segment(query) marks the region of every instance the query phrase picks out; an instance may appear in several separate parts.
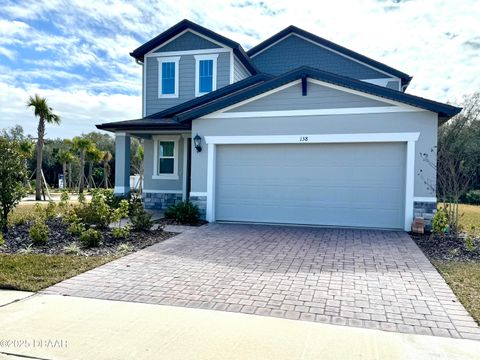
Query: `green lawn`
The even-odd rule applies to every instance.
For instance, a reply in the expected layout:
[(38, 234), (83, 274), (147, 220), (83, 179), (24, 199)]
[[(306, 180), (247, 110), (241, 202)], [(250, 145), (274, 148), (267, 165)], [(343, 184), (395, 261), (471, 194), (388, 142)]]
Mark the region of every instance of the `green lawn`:
[(81, 256), (52, 255), (36, 254), (23, 254), (19, 255), (5, 254), (0, 254), (0, 289), (3, 288), (30, 291), (37, 291), (101, 265), (116, 258), (112, 256), (93, 256), (89, 257)]
[[(447, 262), (433, 261), (434, 265), (445, 279), (461, 302), (479, 324), (480, 322), (480, 263), (452, 262)], [(480, 230), (480, 206), (460, 204), (459, 208), (461, 216), (460, 223), (465, 231), (469, 231), (473, 225)]]
[(447, 262), (434, 261), (433, 263), (445, 279), (460, 301), (476, 321), (480, 324), (480, 263)]

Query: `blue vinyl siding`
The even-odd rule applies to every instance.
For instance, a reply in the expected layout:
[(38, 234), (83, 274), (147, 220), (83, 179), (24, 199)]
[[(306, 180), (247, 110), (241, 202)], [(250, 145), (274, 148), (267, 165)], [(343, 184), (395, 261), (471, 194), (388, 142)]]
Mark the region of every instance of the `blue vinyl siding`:
[(220, 46), (212, 42), (189, 31), (188, 31), (183, 34), (169, 43), (159, 48), (154, 52), (164, 52), (181, 51), (201, 49), (208, 49), (219, 48)]
[(175, 92), (175, 71), (176, 71), (174, 62), (166, 62), (162, 63), (162, 94), (174, 94)]
[(207, 93), (212, 91), (213, 87), (213, 60), (200, 60), (199, 63), (199, 89), (200, 93)]
[(254, 63), (260, 71), (274, 75), (279, 75), (285, 73), (298, 67), (306, 65), (317, 69), (357, 79), (367, 79), (386, 78), (385, 74), (327, 49), (314, 44), (295, 35), (290, 35), (252, 58)]

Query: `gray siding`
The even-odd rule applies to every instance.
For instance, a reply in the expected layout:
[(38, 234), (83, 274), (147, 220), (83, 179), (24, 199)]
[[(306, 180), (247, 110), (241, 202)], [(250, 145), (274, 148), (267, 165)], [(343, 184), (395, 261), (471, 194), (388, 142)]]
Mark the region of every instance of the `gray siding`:
[(180, 138), (178, 146), (178, 174), (179, 178), (178, 180), (162, 179), (153, 179), (154, 149), (154, 140), (144, 140), (144, 190), (182, 190), (183, 168), (183, 146), (184, 139)]
[[(194, 55), (181, 55), (179, 63), (179, 98), (158, 98), (158, 91), (159, 82), (158, 73), (158, 61), (156, 57), (146, 57), (146, 67), (147, 71), (146, 78), (146, 104), (145, 115), (149, 115), (179, 104), (195, 97), (195, 60)], [(230, 84), (230, 61), (228, 52), (220, 52), (217, 61), (217, 89)]]
[(181, 51), (201, 49), (205, 49), (220, 48), (220, 46), (204, 38), (192, 33), (188, 31), (155, 51), (156, 52), (166, 52)]
[[(414, 197), (430, 197), (436, 195), (430, 192), (424, 182), (424, 176), (435, 182), (435, 171), (422, 161), (421, 152), (430, 152), (437, 143), (437, 114), (425, 111), (418, 112), (375, 114), (312, 116), (259, 118), (223, 119), (198, 119), (193, 121), (192, 128), (192, 133), (198, 133), (203, 136), (224, 135), (274, 135), (297, 134), (331, 134), (354, 133), (364, 133), (417, 132), (421, 134), (416, 144)], [(201, 153), (192, 153), (192, 192), (206, 192), (207, 156), (207, 145)], [(421, 169), (423, 175), (419, 175)]]
[(253, 61), (260, 71), (275, 75), (279, 75), (295, 68), (306, 65), (322, 70), (358, 79), (362, 79), (385, 78), (385, 74), (335, 53), (322, 47), (318, 46), (295, 35), (291, 35), (264, 51), (253, 57)]
[(236, 56), (234, 58), (234, 82), (236, 82), (251, 76), (251, 74), (245, 68), (241, 62), (240, 62)]
[(229, 112), (258, 111), (289, 110), (314, 109), (345, 108), (390, 106), (389, 104), (357, 95), (334, 89), (308, 82), (307, 91), (307, 95), (302, 97), (302, 88), (301, 83), (296, 84), (278, 92), (230, 110)]

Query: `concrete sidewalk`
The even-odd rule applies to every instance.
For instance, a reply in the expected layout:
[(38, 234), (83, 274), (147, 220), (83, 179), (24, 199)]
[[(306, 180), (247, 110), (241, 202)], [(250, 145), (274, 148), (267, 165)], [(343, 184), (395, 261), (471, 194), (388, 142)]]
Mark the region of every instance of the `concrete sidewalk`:
[(0, 307), (0, 358), (13, 359), (22, 356), (45, 359), (273, 359), (417, 359), (477, 359), (480, 352), (480, 342), (469, 340), (395, 333), (373, 330), (225, 312), (156, 305), (38, 294), (34, 296)]

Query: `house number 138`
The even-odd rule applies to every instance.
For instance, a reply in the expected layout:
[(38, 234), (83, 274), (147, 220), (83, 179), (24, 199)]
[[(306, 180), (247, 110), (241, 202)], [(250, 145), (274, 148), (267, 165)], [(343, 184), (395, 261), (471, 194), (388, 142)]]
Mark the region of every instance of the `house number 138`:
[(302, 142), (308, 142), (308, 136), (300, 136), (300, 137), (299, 141)]

